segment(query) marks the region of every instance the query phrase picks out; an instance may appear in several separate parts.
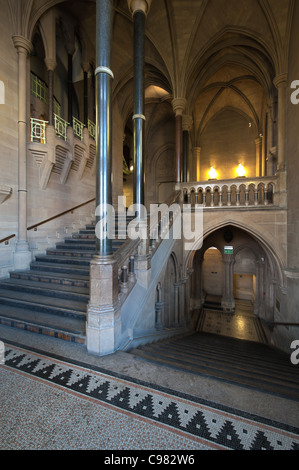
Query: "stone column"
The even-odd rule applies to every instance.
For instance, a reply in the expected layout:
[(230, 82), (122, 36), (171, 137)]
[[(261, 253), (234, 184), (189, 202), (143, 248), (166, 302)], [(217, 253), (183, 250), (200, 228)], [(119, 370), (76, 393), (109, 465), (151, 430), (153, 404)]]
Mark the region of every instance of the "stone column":
[(90, 264), (90, 299), (87, 311), (87, 322), (86, 331), (88, 352), (102, 356), (112, 353), (116, 350), (121, 331), (120, 309), (118, 295), (119, 287), (118, 266), (112, 252), (112, 238), (108, 228), (112, 221), (109, 217), (109, 207), (112, 207), (112, 183), (111, 179), (112, 159), (112, 87), (113, 73), (111, 69), (112, 51), (113, 5), (113, 0), (97, 0), (96, 29), (97, 61), (95, 73), (96, 77), (97, 123), (97, 171), (96, 194), (97, 206), (96, 219), (97, 223), (96, 228), (96, 253)]
[(49, 126), (53, 126), (54, 124), (54, 73), (57, 63), (56, 65), (56, 60), (51, 58), (47, 58), (46, 57), (45, 62), (48, 72), (48, 87), (49, 115)]
[(128, 7), (133, 17), (134, 29), (134, 107), (133, 111), (134, 133), (134, 202), (137, 206), (144, 205), (144, 141), (145, 119), (145, 98), (144, 75), (144, 55), (145, 33), (145, 27), (146, 17), (150, 8), (151, 0), (128, 0)]
[(187, 182), (190, 178), (190, 169), (188, 159), (189, 161), (189, 135), (192, 128), (193, 122), (193, 121), (192, 117), (187, 115), (183, 115), (182, 121), (183, 137), (183, 172), (182, 179), (183, 177), (183, 182)]
[(175, 116), (176, 122), (176, 182), (178, 183), (182, 182), (182, 123), (183, 117), (182, 119), (183, 114), (186, 104), (186, 100), (183, 98), (176, 98), (172, 100), (172, 105)]
[(227, 255), (223, 255), (224, 271), (224, 291), (221, 304), (222, 308), (227, 312), (234, 313), (235, 309), (235, 302), (233, 292), (233, 275), (234, 259), (233, 255)]
[(286, 116), (286, 97), (287, 77), (287, 73), (279, 75), (275, 78), (273, 82), (278, 91), (278, 134), (277, 145), (278, 157), (277, 170), (281, 171), (285, 170), (285, 138)]
[(174, 286), (174, 326), (177, 327), (179, 326), (180, 312), (180, 285), (182, 284), (178, 283), (175, 283)]
[(262, 174), (262, 146), (263, 140), (261, 136), (260, 136), (255, 140), (256, 148), (256, 177), (264, 176)]
[(201, 147), (194, 147), (193, 150), (193, 159), (195, 163), (195, 176), (194, 180), (196, 181), (200, 181), (201, 176), (200, 167), (200, 159)]
[(67, 52), (68, 56), (68, 80), (67, 84), (68, 96), (68, 123), (72, 128), (73, 124), (73, 56), (74, 50), (69, 47), (68, 48)]
[(83, 122), (86, 128), (88, 127), (88, 96), (89, 98), (88, 89), (88, 73), (90, 68), (90, 64), (87, 62), (86, 62), (82, 64), (82, 67), (84, 75), (83, 87), (84, 105), (84, 115)]
[(263, 313), (264, 291), (264, 262), (261, 260), (257, 260), (256, 263), (256, 295), (254, 305), (254, 312), (257, 316), (261, 317)]
[(27, 69), (28, 57), (32, 51), (32, 44), (27, 38), (17, 35), (13, 36), (13, 42), (18, 54), (18, 239), (14, 256), (14, 265), (15, 269), (28, 269), (32, 258), (27, 238)]

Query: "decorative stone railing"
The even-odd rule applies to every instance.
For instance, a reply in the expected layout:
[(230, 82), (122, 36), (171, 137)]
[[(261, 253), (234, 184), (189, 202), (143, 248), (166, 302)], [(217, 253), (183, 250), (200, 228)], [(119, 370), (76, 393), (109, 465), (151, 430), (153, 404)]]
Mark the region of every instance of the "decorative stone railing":
[(279, 192), (279, 180), (277, 176), (270, 177), (242, 178), (223, 180), (211, 180), (202, 182), (184, 183), (180, 183), (176, 184), (176, 189), (181, 191), (181, 201), (192, 205), (201, 204), (205, 208), (213, 208), (218, 207), (225, 208), (253, 207), (275, 205), (280, 205), (277, 196)]
[(138, 251), (139, 240), (133, 240), (127, 239), (123, 245), (115, 254), (115, 259), (118, 266), (119, 298), (120, 304), (122, 304), (134, 286), (136, 282), (135, 261)]
[[(104, 257), (95, 257), (91, 260), (90, 269), (90, 298), (87, 310), (87, 321), (86, 330), (88, 351), (95, 354), (106, 355), (116, 350), (116, 338), (121, 335), (121, 308), (133, 288), (137, 282), (144, 287), (147, 276), (150, 272), (151, 260), (163, 239), (164, 232), (169, 230), (172, 225), (176, 206), (174, 205), (172, 215), (169, 214), (169, 207), (178, 202), (180, 195), (180, 191), (176, 191), (168, 201), (162, 207), (157, 207), (157, 217), (145, 217), (141, 220), (134, 220), (135, 226), (134, 230), (141, 235), (132, 240), (129, 235), (125, 242), (112, 256)], [(105, 289), (98, 289), (102, 281)]]

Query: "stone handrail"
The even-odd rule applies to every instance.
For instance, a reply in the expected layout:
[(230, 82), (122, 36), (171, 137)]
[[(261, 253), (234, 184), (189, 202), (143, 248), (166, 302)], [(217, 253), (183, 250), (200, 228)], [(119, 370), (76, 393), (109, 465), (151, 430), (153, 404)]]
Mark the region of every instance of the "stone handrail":
[(169, 214), (168, 208), (179, 201), (180, 191), (175, 191), (164, 204), (157, 208), (157, 213), (159, 212), (160, 217), (148, 217), (144, 223), (145, 237), (141, 239), (139, 237), (135, 239), (128, 238), (122, 246), (118, 249), (114, 255), (114, 258), (118, 266), (119, 288), (119, 296), (121, 304), (125, 300), (127, 296), (136, 283), (136, 265), (141, 257), (152, 257), (163, 238), (163, 234), (172, 226), (173, 216)]
[(178, 183), (175, 188), (181, 191), (181, 200), (191, 204), (202, 204), (204, 208), (209, 207), (227, 207), (254, 206), (266, 206), (275, 204), (275, 195), (278, 189), (278, 180), (277, 176), (269, 176), (270, 177), (239, 178), (223, 180), (213, 180), (198, 182)]

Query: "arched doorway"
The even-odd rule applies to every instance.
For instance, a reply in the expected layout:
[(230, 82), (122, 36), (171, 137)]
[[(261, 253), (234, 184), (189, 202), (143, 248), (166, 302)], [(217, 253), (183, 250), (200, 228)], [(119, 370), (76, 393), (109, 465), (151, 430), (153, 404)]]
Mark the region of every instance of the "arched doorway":
[(220, 303), (223, 295), (224, 277), (224, 269), (222, 255), (219, 249), (215, 247), (210, 247), (205, 251), (203, 259), (202, 268), (203, 289), (206, 302)]
[[(211, 324), (217, 324), (217, 333), (222, 333), (222, 320), (224, 317), (226, 324), (225, 335), (234, 336), (255, 341), (259, 341), (264, 336), (261, 324), (270, 335), (269, 325), (273, 322), (276, 294), (276, 287), (281, 278), (281, 273), (277, 264), (270, 251), (255, 237), (243, 229), (232, 225), (223, 227), (212, 232), (206, 237), (201, 248), (190, 257), (193, 274), (192, 279), (191, 301), (193, 309), (197, 309), (201, 313), (206, 312)], [(217, 318), (217, 322), (213, 321)]]

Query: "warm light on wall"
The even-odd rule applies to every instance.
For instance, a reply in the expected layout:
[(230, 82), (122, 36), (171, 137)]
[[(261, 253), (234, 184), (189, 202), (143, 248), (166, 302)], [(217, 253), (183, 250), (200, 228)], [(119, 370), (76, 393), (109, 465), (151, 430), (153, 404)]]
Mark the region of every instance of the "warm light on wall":
[(209, 171), (208, 173), (209, 177), (209, 179), (217, 179), (218, 173), (217, 175), (217, 171), (213, 168), (215, 167), (212, 166)]
[(242, 164), (238, 164), (240, 165), (238, 166), (236, 172), (238, 177), (242, 177), (246, 176), (246, 171), (243, 165)]

